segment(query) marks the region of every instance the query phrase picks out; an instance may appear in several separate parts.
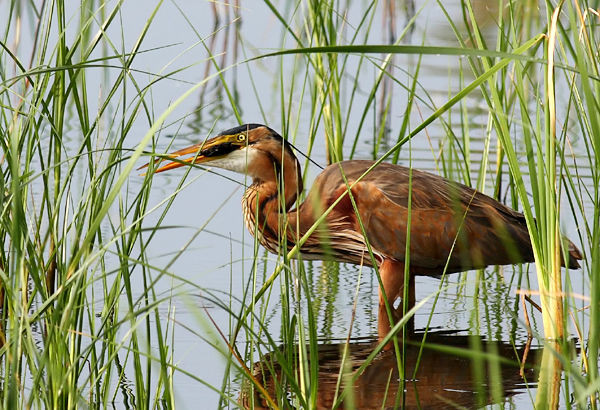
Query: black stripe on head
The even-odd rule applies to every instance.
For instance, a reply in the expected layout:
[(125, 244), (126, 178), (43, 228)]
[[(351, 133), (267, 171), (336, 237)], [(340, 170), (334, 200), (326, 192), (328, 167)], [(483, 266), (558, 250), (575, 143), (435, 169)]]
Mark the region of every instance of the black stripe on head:
[(229, 135), (233, 135), (257, 128), (262, 127), (269, 128), (261, 124), (250, 123), (252, 124), (246, 124), (235, 127), (221, 132), (216, 136)]
[(224, 143), (222, 144), (216, 145), (202, 150), (200, 154), (206, 157), (223, 156), (228, 154), (240, 148), (230, 143)]
[(270, 137), (279, 141), (284, 147), (287, 153), (295, 157), (293, 150), (289, 143), (280, 135), (272, 129), (263, 124), (254, 123), (244, 124), (221, 132), (216, 136), (230, 135), (234, 135), (239, 134), (243, 132), (258, 128), (263, 127), (269, 130), (271, 134)]

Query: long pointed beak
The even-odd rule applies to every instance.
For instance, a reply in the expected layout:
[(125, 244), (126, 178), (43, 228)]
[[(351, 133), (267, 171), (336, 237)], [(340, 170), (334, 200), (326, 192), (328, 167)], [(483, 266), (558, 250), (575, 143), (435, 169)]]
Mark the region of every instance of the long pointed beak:
[[(188, 164), (193, 164), (207, 162), (215, 158), (202, 155), (200, 152), (220, 143), (217, 138), (214, 138), (179, 150), (178, 150), (167, 155), (168, 158), (175, 159), (177, 160), (170, 162), (155, 170), (154, 173), (158, 173), (169, 170), (181, 167)], [(165, 160), (165, 158), (159, 158), (154, 160), (154, 163), (157, 164)], [(189, 154), (194, 154), (193, 156), (183, 159), (178, 159), (178, 158)], [(150, 163), (148, 163), (137, 169), (143, 169), (148, 167)]]
[[(168, 154), (168, 157), (172, 159), (176, 159), (182, 156), (190, 154), (199, 154), (188, 158), (170, 162), (155, 170), (154, 173), (158, 173), (180, 167), (190, 163), (197, 163), (202, 162), (202, 160), (206, 158), (198, 152), (205, 147), (205, 142), (193, 145)], [(154, 160), (155, 164), (162, 162), (165, 158), (161, 158)], [(148, 167), (150, 163), (148, 163), (137, 169), (142, 169)]]
[[(241, 148), (246, 143), (238, 140), (239, 133), (234, 135), (219, 135), (194, 145), (176, 151), (167, 155), (167, 158), (174, 160), (162, 166), (153, 172), (158, 173), (177, 168), (190, 164), (195, 164), (209, 162), (224, 157), (233, 151)], [(156, 165), (165, 160), (165, 158), (159, 158), (153, 161)], [(192, 154), (190, 157), (180, 159), (178, 158)], [(147, 168), (149, 163), (138, 169)]]

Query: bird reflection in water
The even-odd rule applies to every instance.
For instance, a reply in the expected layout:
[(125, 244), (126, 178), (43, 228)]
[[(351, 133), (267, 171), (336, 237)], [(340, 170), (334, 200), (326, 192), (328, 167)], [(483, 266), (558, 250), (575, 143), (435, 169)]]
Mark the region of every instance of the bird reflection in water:
[[(537, 379), (534, 368), (543, 348), (531, 348), (525, 344), (518, 346), (503, 342), (488, 342), (477, 336), (459, 336), (446, 333), (429, 333), (421, 353), (421, 346), (417, 341), (407, 343), (404, 358), (404, 378), (399, 377), (398, 361), (393, 351), (386, 351), (376, 356), (373, 360), (360, 374), (356, 374), (373, 350), (372, 342), (349, 343), (345, 363), (343, 361), (345, 344), (332, 344), (320, 345), (318, 351), (318, 377), (317, 408), (338, 408), (377, 409), (385, 408), (430, 409), (478, 408), (491, 404), (505, 402), (507, 398), (535, 387)], [(272, 400), (284, 400), (283, 408), (294, 408), (291, 391), (285, 381), (285, 375), (274, 353), (269, 353), (253, 366), (253, 377), (260, 383)], [(240, 395), (240, 404), (246, 408), (268, 408), (268, 402), (262, 393), (248, 382), (244, 386)], [(351, 388), (347, 388), (348, 382), (355, 374), (357, 377)], [(341, 367), (345, 373), (340, 377)], [(489, 374), (489, 368), (495, 369)]]

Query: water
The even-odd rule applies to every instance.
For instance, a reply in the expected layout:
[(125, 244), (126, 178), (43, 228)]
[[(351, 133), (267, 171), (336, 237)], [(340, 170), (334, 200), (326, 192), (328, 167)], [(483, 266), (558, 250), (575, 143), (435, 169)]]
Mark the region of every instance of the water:
[[(361, 365), (372, 350), (374, 344), (367, 342), (356, 342), (349, 345), (348, 352), (343, 344), (322, 344), (319, 350), (319, 389), (317, 408), (332, 408), (340, 396), (345, 399), (338, 401), (361, 409), (390, 408), (397, 405), (406, 408), (454, 409), (458, 406), (465, 408), (476, 408), (491, 404), (510, 406), (514, 403), (515, 396), (531, 386), (536, 375), (532, 367), (542, 353), (540, 349), (531, 349), (526, 352), (527, 346), (487, 342), (474, 336), (459, 336), (455, 334), (431, 333), (423, 351), (419, 342), (407, 345), (405, 355), (406, 361), (400, 367), (393, 352), (383, 352), (362, 372)], [(276, 385), (274, 380), (281, 380), (282, 373), (277, 359), (267, 354), (254, 368), (254, 374), (260, 380), (266, 380), (265, 387), (272, 396), (276, 396)], [(496, 363), (500, 369), (500, 379), (494, 381), (486, 375), (490, 362), (483, 361), (478, 369), (473, 360), (461, 356), (460, 351), (470, 349), (477, 345), (483, 351), (507, 361)], [(361, 373), (353, 385), (352, 397), (343, 397), (346, 382), (338, 385), (339, 370), (344, 356), (349, 370)], [(247, 385), (242, 395), (242, 402), (247, 406), (251, 404), (268, 407), (265, 397), (255, 393), (255, 397), (250, 396)], [(476, 374), (478, 370), (484, 374), (485, 383), (480, 385), (478, 391), (474, 389), (481, 379)], [(521, 369), (514, 361), (516, 354), (524, 358)], [(441, 348), (456, 349), (456, 353), (440, 350)], [(290, 405), (295, 406), (294, 398), (290, 397)], [(400, 375), (398, 368), (403, 369), (404, 376)], [(399, 393), (403, 389), (405, 393), (403, 398)], [(399, 382), (404, 380), (404, 385), (400, 387)]]
[[(170, 269), (203, 287), (240, 297), (249, 279), (253, 241), (243, 226), (239, 203), (242, 192), (236, 185), (217, 176), (194, 171), (196, 181), (179, 194), (163, 225), (188, 227), (163, 231), (149, 254), (158, 256), (165, 251), (165, 243), (173, 251), (180, 249), (196, 231), (195, 227), (206, 226)], [(481, 278), (475, 273), (452, 276), (446, 283), (431, 319), (431, 329), (455, 331), (443, 342), (467, 345), (460, 338), (473, 333), (470, 329), (475, 315), (479, 317), (481, 328), (475, 332), (488, 340), (506, 340), (521, 346), (526, 342), (526, 332), (518, 312), (514, 286), (503, 281), (503, 276), (511, 277), (511, 268), (486, 271)], [(318, 312), (317, 332), (325, 347), (351, 336), (351, 340), (359, 341), (363, 338), (372, 338), (377, 333), (377, 281), (370, 269), (363, 269), (353, 328), (349, 329), (360, 268), (341, 264), (334, 274), (319, 262), (309, 266), (313, 285), (313, 309)], [(176, 364), (214, 386), (220, 386), (226, 361), (196, 335), (176, 326), (174, 332)], [(450, 71), (457, 58), (433, 56), (424, 60), (420, 76), (421, 85), (438, 106), (461, 87)], [(279, 47), (278, 28), (270, 14), (257, 11), (263, 7), (255, 4), (242, 11), (241, 37), (247, 44), (260, 45), (258, 53)], [(428, 128), (427, 137), (423, 134), (412, 141), (411, 151), (403, 149), (401, 162), (407, 163), (411, 154), (413, 167), (438, 172), (438, 141), (445, 131), (437, 124)], [(279, 131), (276, 99), (271, 100), (278, 87), (269, 75), (279, 63), (273, 58), (250, 67), (261, 101), (266, 107), (268, 125)], [(421, 17), (411, 38), (418, 44), (424, 38), (428, 44), (457, 46), (455, 42), (448, 42), (444, 17), (432, 11)], [(219, 395), (185, 376), (176, 376), (178, 402), (190, 408), (200, 400), (205, 403), (216, 403)], [(262, 121), (251, 92), (244, 66), (238, 69), (238, 104), (242, 108), (244, 122)], [(196, 312), (198, 307), (189, 301), (175, 311), (176, 322), (212, 335), (202, 335), (210, 340), (217, 339), (210, 324), (203, 324), (188, 308)], [(471, 407), (478, 401), (472, 392), (473, 384), (464, 380), (462, 385), (437, 386), (437, 403), (453, 389), (459, 392), (445, 398), (451, 401), (466, 394), (470, 398), (460, 404)], [(506, 385), (502, 403), (520, 408), (532, 405), (525, 386), (515, 386)], [(278, 286), (276, 282), (266, 313), (266, 323), (272, 336), (278, 336), (280, 329)], [(156, 176), (153, 191), (156, 203), (172, 190), (173, 183), (181, 177), (180, 173)], [(467, 99), (474, 128), (484, 127), (488, 117), (478, 108), (484, 106), (483, 101), (475, 96)], [(436, 279), (420, 277), (416, 281), (418, 299), (439, 290), (440, 282)], [(172, 145), (177, 148), (204, 138), (203, 134), (187, 134), (185, 126)], [(427, 323), (433, 304), (430, 300), (416, 315), (416, 328), (423, 328)], [(208, 309), (212, 318), (224, 330), (230, 328), (229, 316), (218, 309)], [(367, 131), (358, 147), (356, 158), (372, 156), (371, 140)], [(401, 119), (397, 114), (403, 110), (399, 99), (391, 104), (395, 116), (391, 119), (390, 130), (398, 130)], [(236, 121), (225, 113), (224, 118), (217, 118), (216, 131), (236, 125)], [(384, 390), (380, 383), (363, 381), (362, 387), (367, 392)], [(295, 145), (304, 150), (306, 127), (301, 125)], [(463, 359), (461, 370), (449, 368), (448, 373), (459, 375), (470, 368), (470, 360)], [(325, 160), (324, 148), (314, 148), (312, 158), (323, 164)], [(428, 367), (432, 362), (425, 361), (425, 369), (431, 370), (431, 377), (443, 378), (441, 369)], [(415, 56), (397, 58), (399, 67), (409, 66)], [(432, 110), (422, 105), (420, 114), (425, 118)], [(272, 255), (265, 271), (270, 274), (274, 267)], [(319, 172), (312, 166), (308, 171), (311, 179)], [(177, 96), (170, 89), (164, 97), (168, 100)], [(213, 125), (202, 121), (197, 128), (206, 129)], [(187, 37), (185, 33), (177, 33), (178, 42)], [(239, 182), (244, 177), (227, 174)], [(422, 119), (415, 116), (412, 120), (417, 125)], [(481, 145), (474, 147), (475, 151), (484, 147), (482, 138)], [(160, 266), (162, 257), (152, 261)], [(377, 399), (372, 397), (372, 405), (377, 406)], [(147, 70), (157, 70), (151, 63)], [(171, 143), (160, 139), (159, 144)], [(233, 392), (238, 391), (234, 381)], [(352, 119), (349, 128), (354, 126)]]
[[(171, 347), (175, 365), (194, 377), (178, 372), (174, 378), (176, 401), (181, 408), (216, 407), (227, 366), (226, 358), (218, 351), (226, 348), (216, 327), (229, 336), (236, 324), (218, 302), (239, 310), (239, 299), (251, 281), (254, 241), (245, 230), (239, 204), (243, 189), (244, 177), (219, 171), (218, 175), (194, 169), (187, 179), (190, 183), (180, 191), (161, 225), (168, 228), (161, 230), (148, 249), (149, 264), (159, 268), (166, 266), (176, 277), (162, 276), (154, 289), (168, 299), (159, 307), (160, 315), (172, 325)], [(279, 49), (282, 45), (281, 25), (262, 2), (247, 2), (236, 12), (221, 4), (207, 2), (167, 3), (162, 4), (143, 44), (144, 53), (137, 55), (133, 68), (140, 83), (146, 84), (158, 73), (191, 66), (170, 79), (154, 84), (151, 96), (153, 115), (158, 116), (181, 94), (203, 78), (209, 56), (201, 41), (203, 37), (222, 68), (244, 58)], [(511, 266), (454, 275), (441, 284), (436, 278), (417, 277), (417, 301), (441, 290), (435, 306), (432, 297), (416, 315), (416, 329), (422, 329), (428, 324), (437, 334), (430, 341), (448, 346), (470, 347), (468, 335), (514, 359), (513, 343), (521, 355), (528, 339), (522, 310), (515, 292), (520, 276)], [(300, 309), (317, 311), (317, 331), (325, 358), (319, 365), (331, 373), (339, 358), (326, 352), (337, 352), (338, 344), (349, 336), (357, 364), (370, 352), (370, 341), (377, 332), (377, 279), (370, 269), (347, 265), (331, 265), (317, 262), (305, 264), (311, 283), (311, 306), (301, 303)], [(531, 408), (531, 392), (515, 374), (519, 369), (502, 371), (503, 385), (488, 401), (474, 394), (470, 361), (447, 353), (426, 355), (416, 382), (407, 387), (407, 405), (431, 392), (435, 409), (451, 400), (469, 408), (498, 402), (506, 408)], [(237, 124), (222, 86), (213, 81), (177, 108), (157, 137), (157, 151), (180, 148)], [(225, 73), (245, 122), (263, 122), (281, 131), (279, 59), (271, 58), (238, 66)], [(421, 63), (419, 93), (425, 101), (438, 107), (473, 78), (458, 78), (458, 57), (426, 56)], [(401, 151), (400, 162), (437, 173), (441, 172), (440, 153), (445, 150), (447, 130), (436, 121)], [(444, 16), (438, 8), (419, 1), (413, 5), (418, 12), (423, 7), (406, 42), (416, 44), (457, 46)], [(155, 5), (146, 4), (142, 10), (137, 2), (125, 2), (119, 17), (125, 23), (112, 26), (109, 32), (119, 50), (129, 51)], [(376, 381), (377, 372), (387, 375), (396, 363), (385, 353), (361, 380), (357, 392), (375, 403), (389, 380), (398, 385), (398, 374)], [(466, 98), (471, 130), (481, 129), (481, 138), (473, 138), (472, 161), (476, 165), (483, 149), (488, 109), (478, 92)], [(404, 118), (405, 92), (397, 85), (389, 85), (393, 98), (387, 138), (381, 147), (391, 146)], [(280, 284), (278, 280), (264, 309), (264, 320), (270, 334), (277, 337), (281, 330)], [(155, 176), (150, 204), (157, 204), (172, 193), (184, 170)], [(295, 145), (307, 151), (310, 113), (293, 105), (300, 118)], [(360, 140), (354, 158), (373, 157), (373, 129), (368, 129)], [(90, 71), (87, 81), (97, 81), (100, 95), (108, 91), (104, 88), (119, 71)], [(118, 408), (128, 408), (132, 402), (126, 381), (121, 383), (113, 404)], [(411, 126), (416, 126), (434, 110), (424, 102), (418, 102), (419, 110), (412, 111)], [(260, 269), (270, 276), (275, 266), (275, 257), (260, 250)], [(327, 161), (323, 140), (319, 137), (310, 157), (323, 165)], [(416, 56), (397, 56), (395, 73), (414, 67)], [(133, 133), (143, 137), (150, 124), (140, 115)], [(353, 6), (347, 16), (350, 26), (358, 24), (361, 6)], [(132, 174), (128, 190), (133, 196), (143, 180)], [(330, 404), (331, 380), (323, 382), (323, 403)], [(533, 331), (541, 331), (541, 316), (531, 311)], [(232, 396), (243, 390), (236, 375), (232, 371)], [(460, 18), (458, 3), (445, 3), (449, 13)], [(145, 226), (152, 227), (158, 219), (159, 210), (145, 218)], [(481, 8), (478, 12), (483, 22), (498, 11)], [(372, 80), (376, 71), (367, 65), (359, 75)], [(531, 283), (523, 287), (536, 289), (534, 267), (528, 267)], [(577, 227), (566, 218), (564, 231), (572, 236)], [(353, 111), (347, 129), (356, 129), (359, 117)], [(284, 73), (293, 69), (292, 57), (283, 59)], [(306, 171), (312, 181), (319, 171), (311, 165)], [(221, 20), (215, 24), (212, 7), (219, 9)], [(399, 11), (397, 24), (401, 26), (408, 17)], [(373, 44), (381, 41), (378, 30), (373, 30)], [(368, 90), (363, 90), (355, 104), (359, 107)], [(135, 296), (145, 294), (141, 280)], [(460, 124), (450, 124), (453, 131), (460, 134)], [(576, 293), (586, 293), (584, 279)], [(358, 57), (350, 57), (350, 66), (357, 66)], [(242, 17), (239, 26), (233, 21), (237, 12)], [(445, 377), (461, 379), (434, 384)], [(292, 84), (284, 78), (284, 94)], [(286, 37), (284, 46), (292, 47), (292, 39)], [(398, 78), (410, 82), (410, 77), (398, 73)], [(77, 129), (69, 137), (77, 141)], [(472, 167), (472, 183), (478, 169)], [(258, 362), (261, 354), (255, 353), (253, 361)], [(293, 97), (301, 98), (296, 87)], [(489, 34), (489, 45), (496, 40)], [(490, 23), (490, 34), (496, 28)]]

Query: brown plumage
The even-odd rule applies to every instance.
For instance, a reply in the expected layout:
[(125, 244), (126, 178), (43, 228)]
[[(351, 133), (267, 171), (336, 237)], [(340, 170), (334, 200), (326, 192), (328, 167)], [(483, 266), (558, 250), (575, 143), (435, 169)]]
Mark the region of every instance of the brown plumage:
[[(257, 124), (248, 124), (228, 130), (209, 140), (170, 154), (174, 158), (189, 154), (195, 155), (182, 161), (172, 162), (154, 171), (160, 172), (190, 163), (204, 163), (247, 174), (254, 180), (242, 199), (244, 218), (248, 228), (270, 252), (281, 252), (280, 246), (286, 242), (288, 250), (314, 225), (316, 220), (341, 196), (345, 195), (300, 249), (304, 259), (329, 259), (356, 264), (372, 265), (361, 227), (361, 222), (373, 252), (390, 307), (403, 295), (405, 263), (409, 264), (410, 282), (414, 284), (414, 275), (438, 276), (442, 274), (500, 265), (534, 261), (529, 235), (524, 216), (490, 197), (466, 186), (429, 173), (383, 162), (365, 175), (374, 162), (363, 160), (346, 161), (328, 166), (316, 179), (304, 202), (297, 209), (292, 209), (303, 188), (300, 165), (289, 144), (270, 128)], [(391, 324), (386, 310), (383, 293), (380, 291), (379, 322), (379, 335), (382, 339), (388, 332)], [(580, 251), (568, 240), (569, 268), (579, 268)], [(410, 212), (410, 258), (406, 257), (406, 246), (410, 193), (411, 197)], [(401, 308), (392, 309), (392, 320), (398, 320)], [(408, 291), (410, 304), (414, 304), (414, 287)], [(346, 193), (351, 185), (351, 196)]]

